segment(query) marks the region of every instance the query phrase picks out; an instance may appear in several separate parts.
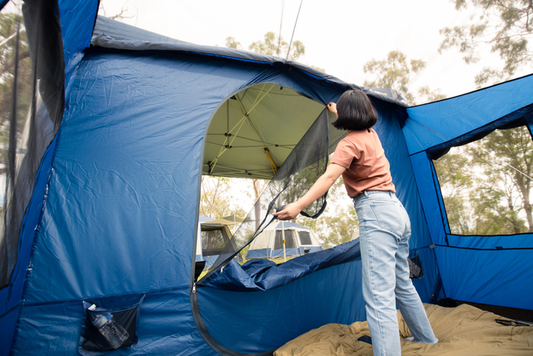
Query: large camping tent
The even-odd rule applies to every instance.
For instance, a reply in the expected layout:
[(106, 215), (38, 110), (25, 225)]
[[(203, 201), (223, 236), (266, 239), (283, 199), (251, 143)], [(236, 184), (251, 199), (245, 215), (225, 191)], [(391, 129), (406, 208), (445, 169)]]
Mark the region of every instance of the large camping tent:
[[(24, 5), (24, 19), (36, 77), (35, 101), (29, 119), (26, 145), (18, 151), (17, 165), (11, 165), (5, 231), (1, 241), (0, 298), (0, 354), (52, 355), (99, 354), (102, 347), (92, 338), (88, 307), (93, 304), (127, 324), (128, 340), (114, 355), (218, 355), (267, 354), (298, 335), (327, 323), (349, 323), (365, 319), (356, 240), (329, 250), (306, 255), (276, 267), (243, 269), (232, 260), (216, 269), (209, 279), (196, 283), (195, 270), (200, 183), (201, 175), (272, 178), (327, 104), (354, 86), (307, 67), (283, 59), (217, 47), (205, 47), (177, 41), (97, 17), (98, 1), (26, 1)], [(393, 180), (412, 220), (411, 256), (417, 256), (424, 272), (414, 283), (424, 303), (447, 297), (457, 300), (533, 311), (533, 240), (531, 234), (496, 236), (460, 236), (450, 233), (432, 161), (433, 155), (507, 125), (532, 125), (533, 75), (455, 98), (412, 108), (364, 87), (379, 112), (376, 128), (390, 162)], [(329, 136), (332, 150), (340, 135), (332, 129)]]
[(298, 224), (290, 222), (278, 222), (271, 225), (254, 238), (247, 252), (246, 258), (272, 258), (300, 256), (305, 254), (323, 250), (313, 232), (308, 228)]
[(228, 225), (233, 225), (236, 223), (223, 218), (217, 220), (203, 216), (199, 216), (197, 232), (196, 255), (196, 261), (205, 261), (203, 268), (212, 266), (227, 243), (231, 238), (232, 234)]

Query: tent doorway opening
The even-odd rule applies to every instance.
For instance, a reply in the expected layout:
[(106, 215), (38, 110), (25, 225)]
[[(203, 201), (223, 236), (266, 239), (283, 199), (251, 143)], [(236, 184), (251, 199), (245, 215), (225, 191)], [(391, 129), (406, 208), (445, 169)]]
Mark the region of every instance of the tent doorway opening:
[[(218, 219), (229, 216), (238, 216), (244, 222), (239, 225), (227, 225), (232, 234), (239, 230), (238, 236), (232, 236), (230, 251), (241, 251), (238, 258), (241, 264), (253, 256), (248, 253), (252, 237), (264, 221), (272, 217), (267, 212), (272, 199), (266, 199), (263, 190), (273, 190), (268, 187), (270, 181), (280, 169), (307, 132), (315, 123), (320, 115), (324, 115), (326, 129), (321, 132), (328, 138), (327, 126), (330, 120), (324, 105), (287, 87), (273, 83), (262, 83), (244, 89), (232, 95), (218, 107), (206, 132), (202, 170), (202, 186), (199, 216)], [(296, 243), (297, 239), (291, 240), (295, 246), (289, 248), (302, 254), (323, 250), (316, 238), (309, 233), (309, 238), (302, 243)], [(301, 254), (290, 253), (289, 258), (295, 257)], [(334, 132), (334, 141), (339, 136), (339, 132)], [(324, 148), (326, 156), (328, 152), (327, 144)], [(313, 160), (309, 165), (318, 165)], [(261, 195), (263, 200), (259, 202)]]

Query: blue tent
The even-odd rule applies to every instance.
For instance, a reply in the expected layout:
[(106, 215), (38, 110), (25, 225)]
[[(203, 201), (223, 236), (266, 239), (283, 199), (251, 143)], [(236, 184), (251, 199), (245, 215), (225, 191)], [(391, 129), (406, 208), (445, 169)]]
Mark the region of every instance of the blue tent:
[[(88, 307), (95, 304), (99, 313), (109, 312), (127, 326), (128, 339), (115, 355), (267, 355), (286, 342), (325, 323), (350, 323), (365, 319), (357, 242), (300, 257), (280, 266), (241, 266), (231, 262), (202, 284), (196, 284), (195, 263), (201, 174), (268, 178), (271, 161), (281, 165), (296, 142), (331, 101), (336, 101), (343, 91), (356, 86), (294, 62), (248, 52), (181, 42), (97, 17), (98, 1), (24, 1), (24, 17), (36, 77), (36, 104), (32, 108), (29, 142), (11, 187), (17, 199), (8, 201), (6, 231), (0, 246), (0, 355), (45, 355), (106, 354), (93, 338)], [(531, 126), (533, 103), (533, 75), (472, 93), (417, 107), (407, 107), (397, 100), (364, 87), (379, 112), (377, 130), (390, 162), (394, 182), (412, 220), (411, 256), (418, 256), (425, 273), (413, 281), (424, 303), (447, 297), (467, 302), (533, 310), (533, 237), (529, 234), (498, 236), (456, 236), (450, 232), (431, 156), (509, 123), (524, 122)], [(233, 110), (242, 105), (248, 118), (253, 107), (258, 117), (253, 126), (243, 127), (258, 134), (269, 149), (251, 157), (251, 149), (233, 157), (237, 143), (226, 143), (223, 129)], [(331, 150), (340, 136), (333, 129), (330, 133)]]

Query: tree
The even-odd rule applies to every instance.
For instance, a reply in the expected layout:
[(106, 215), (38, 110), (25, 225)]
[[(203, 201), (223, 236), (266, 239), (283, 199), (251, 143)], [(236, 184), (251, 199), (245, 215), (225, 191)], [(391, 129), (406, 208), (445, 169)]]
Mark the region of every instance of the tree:
[(292, 60), (296, 60), (305, 54), (305, 47), (302, 42), (297, 40), (293, 42), (291, 47), (289, 50), (289, 44), (285, 41), (283, 39), (281, 35), (276, 37), (275, 32), (267, 32), (264, 36), (263, 41), (255, 41), (249, 46), (249, 50), (259, 53), (270, 55), (274, 55), (280, 57), (287, 58), (287, 54), (290, 49), (288, 59)]
[(525, 232), (528, 230), (523, 219), (519, 215), (521, 208), (520, 203), (512, 184), (504, 175), (503, 177), (497, 172), (490, 171), (490, 175), (485, 176), (481, 179), (477, 189), (470, 194), (470, 202), (473, 208), (471, 216), (472, 228), (469, 234), (474, 235), (484, 235), (515, 234)]
[(439, 52), (455, 47), (463, 54), (463, 59), (467, 64), (479, 62), (481, 49), (489, 45), (493, 53), (497, 53), (503, 62), (503, 68), (497, 68), (485, 67), (475, 78), (475, 85), (480, 86), (509, 79), (516, 74), (517, 70), (533, 63), (532, 53), (528, 48), (528, 42), (533, 30), (533, 3), (529, 0), (453, 0), (457, 11), (473, 6), (479, 10), (479, 15), (473, 16), (469, 25), (442, 28), (440, 33), (445, 36), (439, 48)]
[(128, 12), (128, 9), (125, 4), (122, 6), (120, 12), (113, 15), (107, 15), (106, 12), (104, 5), (104, 0), (100, 1), (100, 5), (98, 11), (100, 15), (105, 16), (109, 18), (114, 20), (121, 21), (124, 19), (133, 18), (136, 16), (134, 15), (128, 16), (124, 15)]
[[(417, 96), (411, 92), (408, 86), (413, 76), (419, 73), (426, 65), (425, 61), (412, 59), (408, 60), (406, 55), (399, 51), (390, 51), (385, 60), (380, 60), (372, 59), (364, 64), (363, 69), (364, 73), (371, 73), (376, 75), (376, 79), (370, 81), (365, 79), (364, 86), (393, 89), (399, 92), (408, 102), (415, 103)], [(440, 93), (439, 89), (433, 91), (427, 86), (418, 89), (418, 101), (423, 102), (444, 99), (446, 96)]]
[[(287, 52), (289, 49), (289, 44), (280, 36), (276, 37), (275, 32), (267, 32), (262, 41), (255, 41), (247, 48), (250, 50), (262, 54), (273, 55), (284, 58), (287, 58)], [(300, 41), (297, 40), (292, 43), (290, 50), (289, 60), (295, 61), (305, 54), (305, 45)], [(226, 38), (225, 43), (227, 48), (242, 49), (241, 44), (232, 36)], [(325, 72), (323, 68), (311, 65), (312, 68)]]
[(231, 215), (242, 216), (246, 215), (245, 211), (240, 206), (234, 207), (230, 202), (235, 201), (232, 191), (231, 182), (229, 178), (203, 176), (201, 181), (202, 189), (200, 203), (200, 215), (216, 219)]
[(231, 37), (227, 37), (225, 41), (225, 44), (227, 48), (240, 49), (241, 49), (241, 44), (234, 39), (236, 38), (229, 36)]

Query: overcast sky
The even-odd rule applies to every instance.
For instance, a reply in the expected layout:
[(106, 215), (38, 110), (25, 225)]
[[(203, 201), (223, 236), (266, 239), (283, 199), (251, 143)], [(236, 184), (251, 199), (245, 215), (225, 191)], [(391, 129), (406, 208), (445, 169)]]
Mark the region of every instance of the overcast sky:
[(122, 21), (136, 26), (177, 39), (198, 44), (224, 46), (226, 37), (233, 36), (246, 50), (253, 41), (262, 40), (265, 33), (271, 31), (277, 34), (281, 31), (282, 36), (288, 43), (294, 30), (294, 39), (303, 42), (306, 48), (306, 54), (298, 60), (305, 64), (323, 68), (327, 73), (347, 82), (362, 85), (365, 79), (372, 79), (371, 75), (363, 73), (363, 64), (372, 59), (383, 60), (391, 50), (403, 51), (410, 59), (420, 59), (427, 62), (427, 67), (410, 82), (412, 93), (422, 86), (428, 85), (433, 89), (440, 88), (448, 97), (474, 90), (473, 77), (492, 58), (489, 50), (483, 57), (485, 61), (474, 67), (468, 66), (461, 61), (461, 57), (452, 50), (440, 55), (437, 50), (443, 37), (439, 34), (440, 28), (466, 24), (474, 10), (457, 12), (449, 0), (362, 1), (356, 0), (304, 0), (296, 23), (300, 0), (200, 0), (195, 1), (173, 0), (101, 0), (106, 16), (110, 17), (125, 9), (125, 16), (132, 16)]

